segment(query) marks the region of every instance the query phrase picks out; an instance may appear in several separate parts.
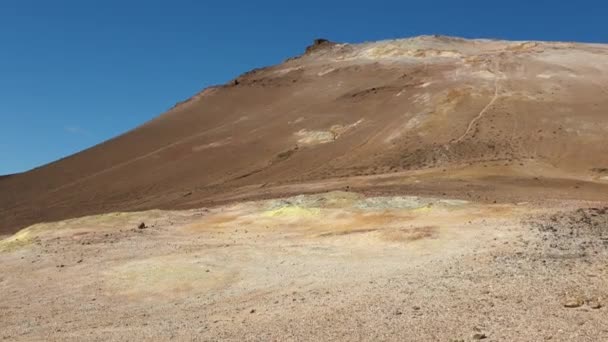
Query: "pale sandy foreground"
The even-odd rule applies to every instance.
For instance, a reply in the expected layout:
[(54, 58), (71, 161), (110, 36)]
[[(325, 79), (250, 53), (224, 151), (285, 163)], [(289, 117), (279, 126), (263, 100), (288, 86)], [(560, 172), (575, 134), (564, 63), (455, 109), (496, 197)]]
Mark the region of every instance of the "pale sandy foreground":
[[(5, 340), (96, 341), (168, 340), (231, 341), (328, 341), (332, 340), (393, 341), (599, 341), (608, 339), (608, 211), (599, 204), (588, 202), (485, 204), (464, 201), (414, 197), (369, 197), (347, 192), (330, 193), (246, 203), (208, 209), (110, 214), (32, 226), (0, 242), (0, 337)], [(143, 230), (136, 227), (142, 222), (149, 226)]]

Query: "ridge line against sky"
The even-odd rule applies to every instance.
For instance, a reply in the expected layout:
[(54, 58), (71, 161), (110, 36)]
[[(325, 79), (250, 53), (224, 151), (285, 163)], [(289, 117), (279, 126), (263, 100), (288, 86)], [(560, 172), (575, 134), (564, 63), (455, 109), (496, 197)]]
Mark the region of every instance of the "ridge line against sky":
[(490, 38), (514, 40), (571, 41), (603, 43), (608, 40), (608, 28), (605, 24), (608, 3), (600, 1), (557, 2), (553, 1), (512, 1), (501, 3), (482, 1), (386, 1), (381, 3), (366, 1), (308, 1), (304, 4), (269, 1), (202, 2), (198, 1), (122, 1), (112, 0), (96, 3), (72, 0), (7, 0), (0, 3), (0, 130), (0, 175), (25, 171), (69, 155), (104, 141), (138, 126), (167, 110), (176, 103), (213, 84), (221, 84), (253, 68), (275, 64), (301, 53), (314, 38), (322, 37), (341, 42), (360, 42), (438, 34), (471, 38)]

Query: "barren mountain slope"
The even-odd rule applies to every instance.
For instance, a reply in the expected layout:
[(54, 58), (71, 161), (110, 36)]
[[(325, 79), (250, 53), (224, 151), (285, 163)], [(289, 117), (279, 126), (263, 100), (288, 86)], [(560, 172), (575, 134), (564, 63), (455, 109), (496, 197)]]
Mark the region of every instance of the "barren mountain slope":
[(364, 192), (403, 191), (449, 196), (456, 193), (483, 200), (501, 200), (555, 197), (595, 200), (605, 198), (608, 186), (608, 46), (590, 44), (494, 41), (422, 36), (416, 38), (351, 45), (319, 41), (303, 55), (276, 66), (254, 70), (225, 85), (209, 88), (137, 129), (85, 151), (34, 170), (0, 179), (0, 233), (12, 232), (32, 223), (106, 212), (158, 208), (185, 208), (232, 200), (352, 187)]

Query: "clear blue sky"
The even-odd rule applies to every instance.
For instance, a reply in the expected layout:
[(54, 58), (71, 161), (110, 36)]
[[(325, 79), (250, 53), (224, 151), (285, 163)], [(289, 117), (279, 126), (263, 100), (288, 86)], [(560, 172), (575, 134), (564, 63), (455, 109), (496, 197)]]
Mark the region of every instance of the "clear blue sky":
[(441, 34), (467, 37), (598, 42), (608, 42), (608, 4), (605, 0), (551, 1), (452, 1), (331, 1), (327, 0), (287, 1), (235, 1), (77, 0), (1, 0), (0, 5), (0, 174), (20, 172), (52, 161), (96, 144), (135, 127), (209, 85), (222, 83), (251, 68), (274, 64), (300, 53), (315, 37), (325, 37), (336, 41), (355, 42), (429, 34)]

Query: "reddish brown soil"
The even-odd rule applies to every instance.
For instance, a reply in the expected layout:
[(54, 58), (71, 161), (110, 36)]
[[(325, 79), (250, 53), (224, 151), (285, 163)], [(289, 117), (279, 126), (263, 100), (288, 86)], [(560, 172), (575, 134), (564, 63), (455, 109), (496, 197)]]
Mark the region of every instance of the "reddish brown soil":
[(0, 178), (0, 233), (10, 233), (33, 223), (107, 212), (167, 208), (189, 208), (246, 198), (258, 198), (349, 187), (364, 192), (387, 192), (470, 198), (485, 201), (525, 201), (558, 198), (593, 200), (607, 199), (608, 187), (604, 171), (608, 166), (608, 114), (608, 47), (603, 45), (552, 43), (525, 44), (517, 42), (473, 41), (441, 37), (420, 37), (415, 39), (354, 45), (322, 43), (301, 56), (278, 65), (249, 72), (222, 86), (206, 89), (157, 118), (125, 134), (84, 151), (25, 173)]

